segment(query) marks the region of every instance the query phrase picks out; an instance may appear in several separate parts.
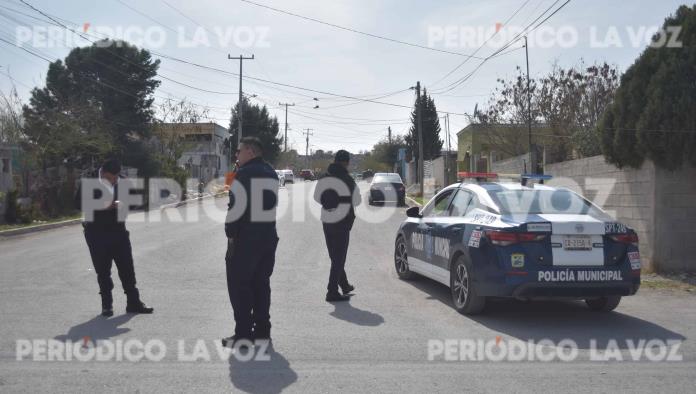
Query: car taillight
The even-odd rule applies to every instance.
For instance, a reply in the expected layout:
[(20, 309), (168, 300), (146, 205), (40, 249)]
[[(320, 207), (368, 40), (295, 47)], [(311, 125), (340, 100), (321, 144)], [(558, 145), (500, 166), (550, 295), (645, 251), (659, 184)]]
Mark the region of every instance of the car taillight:
[(610, 238), (615, 241), (620, 243), (637, 245), (639, 241), (638, 238), (637, 234), (617, 234), (615, 235), (610, 235)]
[(546, 234), (532, 233), (518, 233), (512, 232), (490, 231), (486, 231), (486, 235), (492, 244), (500, 246), (506, 246), (517, 243), (524, 242), (535, 242), (544, 240), (546, 238)]

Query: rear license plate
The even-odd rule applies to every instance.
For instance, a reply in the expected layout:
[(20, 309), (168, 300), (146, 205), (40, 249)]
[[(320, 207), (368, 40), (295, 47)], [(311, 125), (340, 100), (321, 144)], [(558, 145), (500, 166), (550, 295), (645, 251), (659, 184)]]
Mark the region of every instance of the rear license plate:
[(592, 250), (593, 247), (591, 237), (587, 236), (570, 236), (563, 239), (563, 246), (564, 250), (581, 251)]
[(390, 186), (387, 186), (383, 188), (385, 192), (386, 191), (391, 191), (394, 189)]

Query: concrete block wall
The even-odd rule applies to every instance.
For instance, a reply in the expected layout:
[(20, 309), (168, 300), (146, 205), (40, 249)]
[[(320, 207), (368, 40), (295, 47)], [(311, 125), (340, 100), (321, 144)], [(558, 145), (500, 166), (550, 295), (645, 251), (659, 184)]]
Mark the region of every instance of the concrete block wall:
[(527, 163), (527, 168), (529, 168), (529, 154), (519, 156), (515, 157), (504, 160), (496, 161), (491, 164), (491, 172), (500, 173), (507, 173), (520, 174), (525, 172), (525, 163)]
[(696, 271), (696, 168), (687, 167), (673, 172), (658, 168), (655, 177), (656, 202), (655, 206), (656, 262), (657, 266), (667, 271)]

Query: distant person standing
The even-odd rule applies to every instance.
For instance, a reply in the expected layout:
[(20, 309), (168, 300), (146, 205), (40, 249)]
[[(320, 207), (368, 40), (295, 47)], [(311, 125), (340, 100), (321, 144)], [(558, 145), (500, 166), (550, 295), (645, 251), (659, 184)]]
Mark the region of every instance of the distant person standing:
[(228, 240), (228, 248), (226, 258), (227, 287), (236, 325), (234, 335), (222, 340), (223, 346), (234, 346), (235, 342), (242, 341), (270, 340), (271, 336), (270, 308), (271, 298), (270, 278), (274, 269), (276, 248), (279, 240), (276, 229), (276, 214), (278, 187), (278, 177), (275, 171), (263, 158), (263, 146), (259, 139), (254, 137), (245, 137), (241, 139), (237, 153), (239, 167), (230, 188), (228, 212), (225, 229)]
[[(350, 153), (344, 150), (340, 150), (335, 154), (334, 163), (330, 164), (325, 175), (318, 181), (313, 198), (322, 206), (321, 219), (328, 251), (331, 262), (331, 266), (327, 289), (326, 301), (330, 302), (339, 301), (346, 301), (350, 298), (349, 294), (356, 288), (348, 282), (345, 265), (349, 243), (349, 237), (355, 218), (354, 207), (360, 204), (361, 198), (355, 182), (347, 170), (350, 160)], [(339, 293), (339, 286), (343, 294)]]
[[(154, 309), (147, 306), (141, 301), (139, 291), (136, 286), (136, 280), (129, 233), (126, 229), (125, 218), (121, 220), (118, 215), (119, 199), (119, 177), (121, 170), (121, 164), (116, 160), (107, 160), (95, 175), (101, 187), (93, 189), (91, 197), (101, 205), (93, 211), (93, 220), (83, 222), (84, 233), (98, 281), (102, 304), (102, 315), (106, 317), (113, 316), (113, 303), (112, 290), (114, 286), (111, 276), (112, 262), (115, 262), (121, 283), (127, 298), (126, 312), (148, 314), (153, 313)], [(78, 208), (84, 210), (86, 205), (83, 200), (81, 184), (76, 196), (76, 204)]]

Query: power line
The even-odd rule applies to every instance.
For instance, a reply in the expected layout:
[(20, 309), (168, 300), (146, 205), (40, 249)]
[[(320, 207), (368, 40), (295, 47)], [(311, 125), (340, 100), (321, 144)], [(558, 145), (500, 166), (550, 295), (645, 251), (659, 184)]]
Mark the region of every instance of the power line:
[(485, 59), (480, 63), (470, 72), (463, 77), (451, 83), (445, 87), (440, 89), (440, 93), (448, 92), (460, 86), (467, 80), (490, 59), (507, 48), (510, 45), (518, 40), (520, 36), (524, 33), (537, 21), (541, 18), (561, 0), (556, 0), (546, 9), (533, 21), (525, 27), (525, 29), (510, 40), (504, 46), (493, 52), (490, 56)]
[(551, 13), (550, 15), (530, 30), (530, 27), (540, 19), (561, 0), (557, 0), (548, 8), (523, 30), (514, 37), (505, 45), (494, 52), (486, 58), (472, 71), (463, 77), (444, 88), (439, 89), (439, 93), (449, 92), (459, 87), (470, 78), (489, 60), (495, 57), (507, 49), (511, 45), (520, 39), (522, 35), (533, 31), (567, 5), (572, 0), (568, 0)]
[[(467, 62), (472, 58), (467, 58), (450, 71), (445, 75), (432, 84), (430, 86), (434, 87), (443, 80), (448, 77), (456, 71)], [(532, 0), (526, 0), (514, 13), (503, 22), (503, 26), (506, 26), (509, 22), (511, 20)], [(496, 29), (496, 31), (487, 39), (475, 50), (473, 54), (478, 53), (485, 45), (489, 41), (499, 33), (500, 29)]]
[[(411, 106), (397, 104), (379, 101), (372, 99), (359, 98), (359, 97), (333, 93), (316, 89), (307, 88), (291, 84), (283, 83), (255, 77), (245, 76), (243, 79), (291, 88), (320, 94), (330, 96), (339, 97), (353, 100), (403, 108), (407, 108), (411, 109)], [(239, 76), (239, 74), (213, 67), (207, 66), (175, 57), (161, 54), (151, 50), (151, 52), (157, 56), (197, 67), (205, 69), (211, 70), (229, 75)], [(58, 18), (52, 16), (28, 3), (24, 0), (18, 0), (20, 1), (35, 11), (48, 18), (58, 25), (78, 35), (87, 41), (94, 43), (95, 42), (87, 38), (82, 34), (70, 28), (57, 20)], [(465, 116), (468, 114), (444, 111), (452, 114)], [(163, 76), (163, 78), (171, 81), (173, 79)], [(183, 86), (191, 87), (188, 84), (180, 83)], [(227, 92), (219, 92), (219, 94), (227, 94)]]
[(279, 9), (247, 0), (241, 0), (241, 1), (277, 12), (328, 26), (355, 33), (391, 42), (427, 50), (456, 55), (471, 58), (471, 57), (481, 59), (482, 58), (471, 55), (425, 46), (379, 35), (362, 31), (313, 18), (294, 13), (292, 12)]

